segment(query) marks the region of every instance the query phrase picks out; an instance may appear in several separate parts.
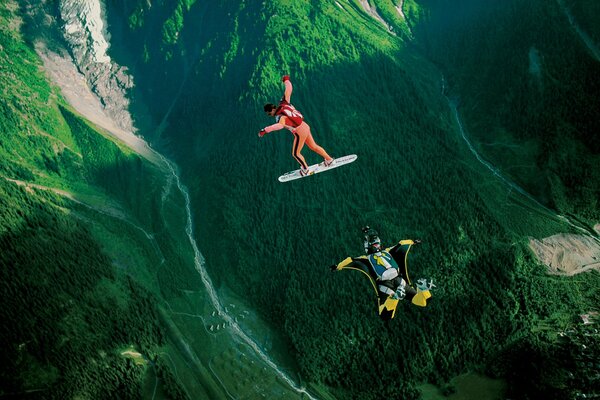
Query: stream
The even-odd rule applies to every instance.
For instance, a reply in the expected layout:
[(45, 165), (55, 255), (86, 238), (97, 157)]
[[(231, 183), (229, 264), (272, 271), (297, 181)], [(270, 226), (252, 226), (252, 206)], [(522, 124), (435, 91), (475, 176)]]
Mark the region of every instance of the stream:
[(247, 334), (240, 326), (235, 318), (230, 315), (227, 308), (223, 306), (208, 274), (205, 268), (205, 261), (197, 246), (193, 233), (193, 227), (191, 205), (189, 193), (187, 189), (180, 179), (175, 165), (157, 152), (156, 155), (162, 159), (170, 171), (178, 189), (185, 199), (185, 204), (187, 221), (185, 229), (191, 246), (194, 252), (194, 262), (196, 270), (200, 276), (210, 300), (218, 315), (222, 317), (226, 325), (230, 329), (232, 336), (251, 348), (260, 359), (270, 368), (294, 391), (299, 394), (307, 396), (310, 400), (317, 400), (305, 388), (296, 384), (292, 378), (276, 364), (254, 339)]

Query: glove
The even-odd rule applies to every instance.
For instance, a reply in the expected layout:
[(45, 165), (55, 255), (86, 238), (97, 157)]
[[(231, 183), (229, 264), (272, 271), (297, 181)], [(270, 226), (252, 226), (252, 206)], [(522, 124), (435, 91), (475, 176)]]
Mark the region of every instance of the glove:
[(337, 265), (333, 264), (335, 265), (332, 265), (329, 267), (332, 272), (336, 271), (337, 269)]
[(405, 288), (403, 286), (399, 286), (396, 291), (391, 295), (392, 299), (399, 300), (401, 300), (405, 298), (406, 294)]
[(282, 82), (285, 82), (290, 80), (290, 79), (289, 75), (284, 75), (282, 78)]
[(265, 129), (261, 129), (258, 134), (259, 137), (263, 137), (267, 132), (266, 133)]
[(413, 240), (414, 244), (420, 244), (422, 241), (420, 239), (417, 239)]

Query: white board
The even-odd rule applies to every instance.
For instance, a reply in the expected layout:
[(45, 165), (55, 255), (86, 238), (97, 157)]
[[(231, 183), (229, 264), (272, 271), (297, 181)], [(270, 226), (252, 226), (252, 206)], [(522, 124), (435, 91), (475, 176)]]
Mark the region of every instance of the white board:
[(357, 159), (357, 155), (353, 154), (333, 159), (335, 161), (329, 166), (325, 166), (321, 163), (312, 165), (309, 168), (310, 173), (304, 177), (300, 173), (300, 169), (288, 172), (278, 178), (279, 182), (286, 182), (294, 180), (308, 177), (312, 175), (327, 171), (353, 162)]

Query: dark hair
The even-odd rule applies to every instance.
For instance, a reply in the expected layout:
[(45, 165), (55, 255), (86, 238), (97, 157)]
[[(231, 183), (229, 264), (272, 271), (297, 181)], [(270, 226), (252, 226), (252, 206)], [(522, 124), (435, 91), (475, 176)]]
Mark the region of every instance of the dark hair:
[(270, 103), (266, 103), (264, 106), (264, 111), (266, 112), (270, 112), (275, 109), (276, 109), (276, 106), (274, 104)]

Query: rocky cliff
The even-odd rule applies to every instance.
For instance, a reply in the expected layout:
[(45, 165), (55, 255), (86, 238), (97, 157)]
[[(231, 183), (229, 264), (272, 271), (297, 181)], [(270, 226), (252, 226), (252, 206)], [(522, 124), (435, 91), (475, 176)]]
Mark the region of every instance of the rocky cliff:
[(91, 0), (83, 2), (74, 0), (63, 0), (59, 2), (60, 18), (60, 27), (74, 60), (80, 71), (84, 74), (89, 85), (94, 92), (100, 99), (106, 112), (123, 130), (134, 131), (133, 123), (128, 110), (129, 102), (127, 95), (128, 89), (132, 88), (134, 83), (126, 68), (115, 63), (108, 54), (109, 46), (108, 35), (104, 18), (104, 8), (102, 0)]

